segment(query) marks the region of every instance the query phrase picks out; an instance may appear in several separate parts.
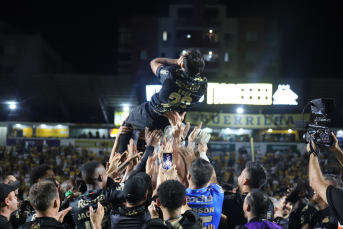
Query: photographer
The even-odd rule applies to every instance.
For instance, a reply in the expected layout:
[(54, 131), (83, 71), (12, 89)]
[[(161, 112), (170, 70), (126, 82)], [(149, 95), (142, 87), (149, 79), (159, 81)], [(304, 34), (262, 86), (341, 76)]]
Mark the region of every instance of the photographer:
[[(314, 154), (312, 149), (311, 149), (309, 143), (306, 148), (310, 155), (309, 167), (309, 171), (310, 185), (321, 198), (328, 204), (331, 210), (334, 214), (336, 218), (339, 222), (339, 228), (343, 228), (343, 190), (334, 187), (324, 180), (322, 173), (319, 166), (318, 157)], [(343, 152), (338, 145), (338, 141), (335, 135), (331, 132), (331, 136), (333, 140), (332, 144), (329, 148), (330, 151), (334, 153), (341, 165), (343, 165)]]

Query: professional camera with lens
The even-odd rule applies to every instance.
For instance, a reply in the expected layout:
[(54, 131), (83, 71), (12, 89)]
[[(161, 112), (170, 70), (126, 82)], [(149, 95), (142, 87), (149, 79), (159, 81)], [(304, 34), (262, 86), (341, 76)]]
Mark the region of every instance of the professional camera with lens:
[(303, 136), (303, 139), (308, 143), (310, 143), (312, 139), (314, 144), (317, 148), (320, 146), (331, 146), (333, 142), (331, 135), (331, 130), (326, 126), (324, 124), (332, 120), (327, 118), (327, 115), (332, 112), (335, 107), (334, 99), (320, 98), (321, 99), (316, 99), (309, 102), (304, 108), (305, 111), (306, 106), (311, 105), (311, 113), (315, 114), (314, 124), (304, 120), (298, 120), (294, 123), (297, 127), (308, 130)]

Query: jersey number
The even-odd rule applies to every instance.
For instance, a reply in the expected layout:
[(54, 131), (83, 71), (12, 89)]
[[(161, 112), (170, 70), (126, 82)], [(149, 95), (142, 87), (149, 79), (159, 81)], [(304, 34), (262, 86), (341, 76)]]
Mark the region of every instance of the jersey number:
[(206, 223), (211, 223), (213, 218), (213, 216), (202, 216), (200, 217), (202, 221), (202, 225), (203, 229), (206, 229), (208, 227), (203, 225)]
[(187, 96), (181, 97), (181, 94), (174, 92), (170, 94), (169, 99), (173, 100), (169, 103), (173, 106), (178, 106), (179, 103), (181, 108), (186, 108), (188, 104), (189, 105), (190, 105), (192, 101), (192, 98), (189, 96)]

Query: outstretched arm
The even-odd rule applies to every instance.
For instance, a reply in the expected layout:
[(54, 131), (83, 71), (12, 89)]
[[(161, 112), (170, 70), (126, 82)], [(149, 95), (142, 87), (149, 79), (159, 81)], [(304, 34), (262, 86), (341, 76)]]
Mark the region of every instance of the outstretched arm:
[(114, 145), (113, 146), (109, 161), (111, 161), (115, 155), (115, 154), (119, 152), (119, 147), (120, 143), (119, 145), (120, 136), (121, 134), (125, 134), (126, 132), (133, 131), (128, 127), (124, 126), (125, 122), (125, 119), (124, 121), (120, 127), (117, 134)]
[(187, 55), (189, 54), (187, 53), (183, 55), (178, 59), (162, 58), (156, 58), (154, 59), (150, 62), (151, 68), (155, 75), (156, 75), (157, 68), (162, 65), (170, 66), (174, 65), (178, 65), (181, 66), (183, 62), (183, 58), (186, 54)]
[[(309, 168), (309, 175), (310, 185), (327, 204), (326, 192), (327, 188), (329, 185), (323, 178), (321, 170), (319, 165), (318, 158), (312, 154), (310, 155)], [(307, 148), (308, 152), (310, 150), (309, 146), (308, 144)]]
[(332, 140), (333, 138), (333, 143), (329, 148), (330, 151), (334, 153), (336, 157), (342, 166), (343, 166), (343, 152), (341, 148), (339, 147), (338, 142), (338, 141), (335, 135), (331, 132)]
[(156, 75), (156, 71), (159, 66), (164, 65), (170, 66), (173, 65), (178, 65), (178, 59), (161, 58), (158, 58), (154, 59), (150, 62), (151, 68), (155, 75)]

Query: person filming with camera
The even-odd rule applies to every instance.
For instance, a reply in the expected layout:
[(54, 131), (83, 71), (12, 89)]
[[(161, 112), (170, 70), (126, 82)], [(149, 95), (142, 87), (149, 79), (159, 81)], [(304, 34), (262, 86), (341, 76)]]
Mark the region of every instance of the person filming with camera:
[[(307, 150), (310, 155), (309, 160), (309, 173), (310, 185), (321, 198), (328, 204), (330, 209), (334, 213), (335, 217), (339, 222), (338, 228), (343, 228), (343, 190), (337, 188), (333, 186), (329, 183), (324, 180), (319, 164), (317, 150), (318, 147), (312, 141), (307, 144)], [(335, 135), (331, 131), (332, 142), (333, 142), (329, 148), (330, 151), (333, 152), (340, 163), (343, 167), (343, 153), (342, 149), (338, 146), (338, 141)], [(311, 144), (312, 142), (312, 148)]]

